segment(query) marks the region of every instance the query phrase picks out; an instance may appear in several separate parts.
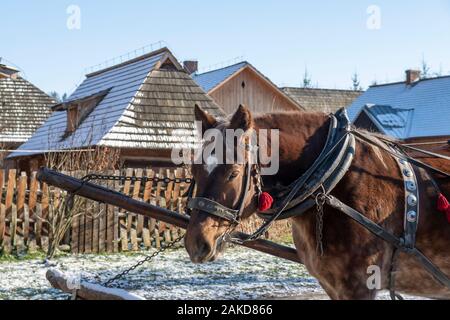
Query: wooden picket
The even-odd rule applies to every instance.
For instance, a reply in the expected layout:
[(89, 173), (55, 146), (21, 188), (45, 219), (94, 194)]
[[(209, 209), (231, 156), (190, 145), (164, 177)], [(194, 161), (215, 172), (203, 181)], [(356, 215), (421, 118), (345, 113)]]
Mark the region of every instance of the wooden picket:
[[(0, 254), (14, 251), (33, 250), (37, 249), (46, 250), (50, 241), (55, 234), (49, 222), (54, 216), (59, 204), (64, 200), (66, 196), (63, 191), (50, 187), (37, 181), (35, 171), (29, 176), (22, 172), (0, 170)], [(60, 242), (60, 246), (68, 247), (72, 253), (112, 253), (122, 251), (133, 251), (155, 247), (160, 247), (162, 242), (170, 242), (179, 235), (182, 231), (174, 227), (147, 217), (133, 214), (112, 206), (84, 200), (80, 203), (85, 209), (82, 214), (74, 216), (67, 231)], [(141, 181), (93, 181), (107, 187), (126, 194), (135, 199), (165, 207), (172, 210), (181, 211), (186, 201), (181, 197), (187, 189), (188, 184), (184, 182), (165, 182), (160, 180), (156, 182), (150, 179)], [(109, 171), (104, 174), (124, 175), (131, 177), (163, 178), (167, 177), (171, 179), (188, 177), (188, 173), (184, 169), (170, 170), (134, 169), (130, 168), (122, 171)], [(79, 172), (65, 173), (78, 177), (83, 175)]]

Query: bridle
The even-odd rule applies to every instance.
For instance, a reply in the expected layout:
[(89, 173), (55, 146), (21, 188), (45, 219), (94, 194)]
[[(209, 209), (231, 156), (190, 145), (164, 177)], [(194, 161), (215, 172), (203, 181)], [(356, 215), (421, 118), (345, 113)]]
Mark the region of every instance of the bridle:
[[(350, 124), (346, 112), (343, 110), (335, 114), (330, 114), (330, 123), (327, 137), (324, 148), (311, 167), (288, 187), (289, 191), (281, 200), (278, 206), (266, 213), (258, 212), (260, 216), (266, 220), (253, 234), (244, 239), (230, 239), (236, 242), (241, 243), (258, 239), (265, 233), (276, 220), (283, 219), (292, 216), (292, 209), (298, 216), (299, 203), (303, 213), (315, 205), (311, 197), (319, 189), (326, 189), (329, 193), (340, 180), (350, 166), (354, 154), (355, 140), (353, 136), (348, 134), (350, 130)], [(193, 197), (194, 189), (193, 183), (188, 191), (188, 198), (187, 213), (194, 209), (227, 220), (234, 226), (240, 223), (252, 176), (256, 181), (255, 185), (258, 194), (262, 190), (262, 180), (260, 174), (258, 158), (256, 158), (256, 165), (252, 175), (251, 164), (247, 161), (242, 191), (238, 202), (237, 209), (229, 208), (208, 198), (200, 197)], [(259, 147), (250, 145), (248, 140), (245, 145), (246, 153)]]
[(250, 190), (250, 181), (252, 177), (252, 165), (246, 160), (241, 193), (237, 205), (237, 209), (230, 208), (210, 199), (203, 197), (192, 197), (194, 192), (195, 185), (195, 181), (192, 182), (188, 191), (188, 202), (187, 206), (189, 216), (191, 211), (195, 209), (217, 217), (221, 218), (230, 222), (232, 226), (237, 226), (241, 220), (245, 206), (247, 195)]
[[(413, 190), (411, 186), (416, 179), (412, 165), (423, 169), (427, 172), (434, 172), (449, 178), (449, 174), (426, 164), (407, 155), (403, 151), (402, 146), (395, 142), (386, 139), (373, 137), (352, 127), (344, 108), (335, 113), (330, 115), (330, 126), (325, 144), (319, 156), (305, 173), (288, 186), (286, 194), (282, 195), (276, 207), (267, 212), (258, 212), (259, 216), (266, 220), (253, 234), (244, 239), (234, 239), (229, 236), (229, 241), (242, 243), (260, 238), (276, 220), (284, 219), (302, 215), (308, 212), (315, 206), (319, 208), (325, 204), (337, 210), (342, 212), (378, 237), (392, 245), (393, 249), (393, 255), (391, 260), (390, 283), (389, 288), (393, 299), (399, 296), (395, 294), (395, 264), (397, 252), (404, 252), (414, 256), (433, 277), (440, 283), (450, 289), (450, 279), (421, 252), (415, 246), (415, 236), (417, 229), (419, 214), (417, 187)], [(398, 237), (369, 219), (358, 211), (348, 206), (330, 194), (349, 169), (355, 153), (356, 139), (360, 142), (375, 146), (391, 154), (397, 161), (402, 172), (405, 185), (405, 215), (404, 232), (402, 236)], [(227, 207), (210, 199), (202, 197), (194, 197), (195, 181), (191, 183), (188, 193), (187, 213), (194, 209), (230, 221), (230, 230), (240, 223), (244, 209), (252, 177), (257, 179), (256, 187), (261, 193), (261, 178), (257, 169), (252, 176), (252, 165), (247, 161), (244, 175), (242, 191), (236, 209)], [(246, 144), (246, 150), (251, 147)], [(255, 168), (260, 169), (258, 163)], [(226, 236), (230, 233), (227, 229)], [(410, 200), (416, 198), (415, 202)]]
[(261, 190), (261, 179), (259, 173), (260, 172), (258, 163), (254, 164), (251, 163), (251, 151), (257, 149), (257, 146), (251, 146), (250, 142), (246, 141), (244, 145), (247, 156), (245, 161), (244, 176), (242, 180), (242, 184), (241, 193), (235, 209), (234, 208), (230, 208), (210, 199), (202, 197), (193, 197), (195, 186), (195, 180), (190, 184), (187, 194), (188, 199), (187, 208), (187, 213), (189, 216), (192, 210), (197, 210), (220, 218), (228, 221), (233, 228), (240, 224), (245, 208), (247, 197), (251, 187), (251, 182), (252, 178), (256, 179), (255, 187), (257, 188), (257, 192)]

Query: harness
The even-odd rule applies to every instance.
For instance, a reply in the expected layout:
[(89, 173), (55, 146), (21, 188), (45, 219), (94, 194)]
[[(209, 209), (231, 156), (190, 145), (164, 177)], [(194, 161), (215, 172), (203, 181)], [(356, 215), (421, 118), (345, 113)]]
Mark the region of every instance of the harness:
[[(417, 229), (419, 218), (419, 191), (415, 168), (420, 168), (442, 175), (448, 178), (449, 174), (408, 156), (397, 143), (387, 139), (373, 136), (364, 132), (359, 131), (352, 127), (345, 110), (341, 109), (335, 114), (330, 115), (330, 124), (325, 144), (318, 157), (308, 169), (301, 176), (288, 186), (277, 196), (278, 200), (274, 208), (257, 214), (266, 221), (255, 232), (246, 239), (228, 239), (229, 241), (241, 243), (258, 239), (264, 234), (275, 221), (303, 215), (316, 206), (320, 212), (322, 206), (326, 204), (342, 212), (375, 235), (392, 245), (393, 251), (391, 262), (389, 285), (390, 292), (393, 299), (402, 297), (395, 293), (395, 275), (397, 259), (399, 252), (404, 252), (415, 257), (432, 276), (440, 283), (450, 289), (450, 279), (421, 252), (415, 246)], [(405, 201), (404, 227), (402, 236), (398, 237), (366, 217), (358, 211), (345, 204), (330, 194), (349, 169), (355, 154), (356, 140), (375, 146), (388, 153), (396, 159), (404, 181)], [(236, 208), (229, 208), (209, 199), (200, 197), (193, 197), (195, 186), (195, 180), (190, 186), (188, 193), (188, 214), (194, 209), (210, 214), (229, 221), (233, 227), (239, 224), (244, 209), (244, 205), (252, 176), (252, 165), (247, 161), (241, 194)], [(261, 191), (259, 168), (257, 164), (255, 171), (258, 191)], [(246, 145), (246, 150), (252, 149), (250, 145)]]

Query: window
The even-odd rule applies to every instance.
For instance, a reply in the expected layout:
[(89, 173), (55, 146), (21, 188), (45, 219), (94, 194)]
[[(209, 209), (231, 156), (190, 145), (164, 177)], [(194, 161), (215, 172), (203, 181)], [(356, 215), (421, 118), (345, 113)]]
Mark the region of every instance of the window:
[(67, 124), (66, 133), (71, 133), (75, 131), (79, 123), (78, 124), (79, 113), (79, 109), (78, 105), (74, 105), (67, 108)]
[(62, 139), (64, 139), (71, 135), (82, 123), (102, 100), (103, 100), (110, 90), (111, 89), (107, 89), (96, 94), (79, 99), (70, 101), (56, 105), (53, 110), (57, 111), (61, 111), (65, 110), (67, 114), (67, 118), (66, 131)]

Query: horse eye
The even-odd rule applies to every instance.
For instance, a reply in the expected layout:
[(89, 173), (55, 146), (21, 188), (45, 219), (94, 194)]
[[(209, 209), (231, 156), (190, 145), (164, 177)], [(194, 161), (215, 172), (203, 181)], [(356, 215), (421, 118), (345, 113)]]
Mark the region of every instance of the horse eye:
[(231, 180), (235, 178), (239, 175), (239, 171), (234, 171), (230, 174), (229, 179), (230, 180)]

